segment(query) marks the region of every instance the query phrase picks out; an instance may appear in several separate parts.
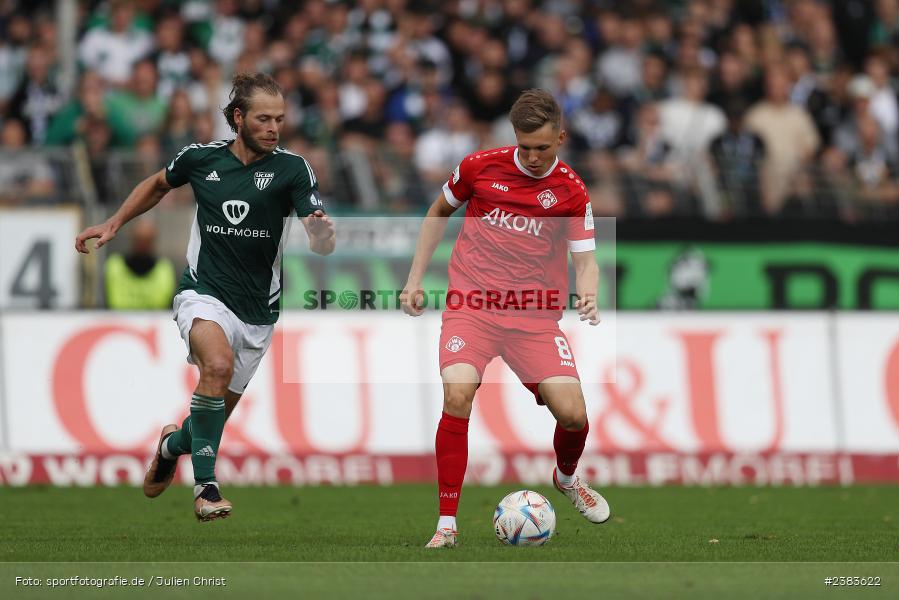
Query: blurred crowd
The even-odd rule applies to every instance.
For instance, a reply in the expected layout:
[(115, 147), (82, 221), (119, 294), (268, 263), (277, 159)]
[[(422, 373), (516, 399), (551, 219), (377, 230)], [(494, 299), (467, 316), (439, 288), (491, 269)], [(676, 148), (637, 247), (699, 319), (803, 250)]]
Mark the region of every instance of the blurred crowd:
[[(0, 2), (0, 203), (40, 198), (55, 182), (44, 149), (77, 147), (87, 163), (100, 203), (119, 204), (119, 191), (106, 188), (112, 157), (125, 154), (147, 174), (162, 165), (184, 144), (233, 137), (222, 115), (234, 72), (263, 71), (273, 74), (284, 90), (288, 114), (282, 145), (310, 159), (324, 194), (345, 208), (386, 211), (417, 211), (430, 202), (459, 160), (475, 149), (515, 143), (506, 116), (519, 91), (531, 87), (549, 88), (563, 106), (567, 136), (563, 156), (589, 184), (595, 214), (631, 217), (698, 216), (714, 219), (784, 215), (858, 219), (897, 218), (899, 209), (899, 107), (895, 77), (899, 71), (899, 0), (545, 0), (295, 0), (116, 0), (78, 3), (76, 57), (61, 56), (55, 2)], [(68, 86), (61, 80), (64, 62), (75, 58), (75, 76)], [(170, 202), (188, 202), (183, 194)]]

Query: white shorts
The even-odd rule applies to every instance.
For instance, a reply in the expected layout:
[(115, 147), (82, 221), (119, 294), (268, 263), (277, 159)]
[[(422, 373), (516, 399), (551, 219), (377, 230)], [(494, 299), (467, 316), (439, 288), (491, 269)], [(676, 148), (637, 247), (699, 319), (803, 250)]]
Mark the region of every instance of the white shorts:
[(270, 346), (275, 325), (255, 325), (245, 323), (219, 300), (211, 296), (199, 294), (192, 290), (187, 290), (176, 295), (173, 302), (174, 316), (188, 351), (187, 361), (191, 364), (196, 364), (191, 353), (190, 344), (190, 331), (196, 318), (216, 322), (223, 330), (231, 347), (234, 356), (233, 375), (228, 389), (237, 394), (242, 394), (256, 371), (262, 358)]

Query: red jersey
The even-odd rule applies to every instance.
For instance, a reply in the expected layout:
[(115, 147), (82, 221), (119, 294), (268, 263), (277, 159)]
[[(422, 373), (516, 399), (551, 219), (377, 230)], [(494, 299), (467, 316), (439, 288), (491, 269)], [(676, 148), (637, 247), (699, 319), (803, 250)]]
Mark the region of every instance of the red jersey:
[(444, 196), (451, 205), (458, 207), (467, 202), (465, 220), (455, 245), (449, 267), (449, 286), (446, 302), (447, 309), (470, 308), (498, 312), (529, 310), (528, 315), (561, 319), (561, 311), (568, 303), (568, 281), (567, 252), (593, 252), (595, 248), (592, 210), (584, 183), (570, 167), (557, 159), (545, 175), (537, 177), (528, 172), (518, 159), (517, 147), (513, 146), (475, 153), (465, 158), (443, 187)]

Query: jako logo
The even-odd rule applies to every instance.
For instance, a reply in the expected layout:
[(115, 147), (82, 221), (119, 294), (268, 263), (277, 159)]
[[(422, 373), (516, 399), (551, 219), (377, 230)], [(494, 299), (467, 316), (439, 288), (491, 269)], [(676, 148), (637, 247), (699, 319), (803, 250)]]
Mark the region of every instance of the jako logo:
[(249, 205), (247, 202), (239, 200), (229, 200), (223, 203), (222, 208), (224, 214), (229, 222), (234, 225), (241, 223), (247, 215), (249, 211)]
[(491, 187), (495, 189), (497, 189), (504, 192), (508, 192), (509, 190), (508, 186), (500, 184), (496, 182), (494, 182)]
[(482, 219), (487, 221), (492, 225), (521, 232), (526, 232), (535, 236), (539, 237), (543, 222), (523, 215), (518, 215), (508, 212), (495, 207), (493, 210), (483, 216)]

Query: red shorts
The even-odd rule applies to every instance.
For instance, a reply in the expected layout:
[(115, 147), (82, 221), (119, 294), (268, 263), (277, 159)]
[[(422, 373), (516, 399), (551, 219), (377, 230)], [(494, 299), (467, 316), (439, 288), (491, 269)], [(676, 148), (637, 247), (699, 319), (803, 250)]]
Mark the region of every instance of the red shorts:
[(443, 315), (440, 342), (440, 370), (457, 363), (465, 363), (474, 366), (481, 380), (488, 363), (495, 357), (500, 356), (521, 381), (534, 395), (538, 404), (544, 404), (537, 391), (538, 384), (549, 377), (562, 376), (579, 377), (574, 357), (566, 336), (553, 319), (518, 316), (498, 316), (485, 311), (445, 311)]

